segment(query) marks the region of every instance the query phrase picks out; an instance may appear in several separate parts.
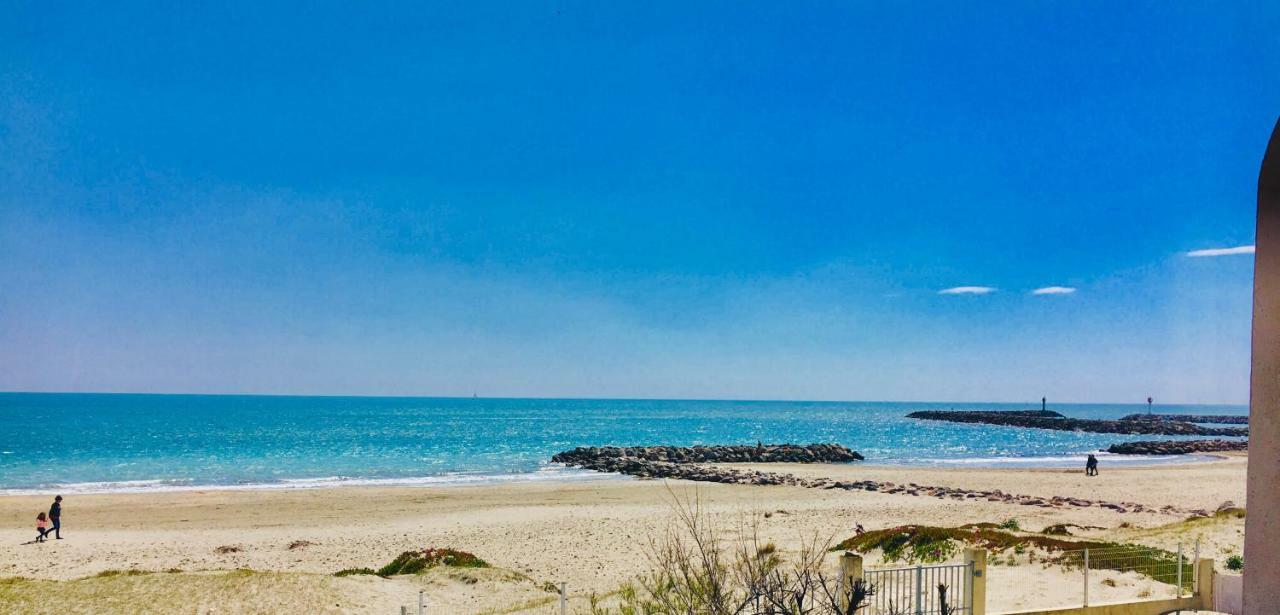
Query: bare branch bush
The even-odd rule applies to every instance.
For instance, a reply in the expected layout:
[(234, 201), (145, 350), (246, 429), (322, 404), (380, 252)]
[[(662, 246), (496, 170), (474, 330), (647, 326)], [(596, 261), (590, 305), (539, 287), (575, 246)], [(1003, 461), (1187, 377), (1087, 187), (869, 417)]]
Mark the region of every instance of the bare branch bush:
[(740, 523), (733, 541), (720, 538), (696, 491), (692, 497), (682, 497), (672, 492), (673, 519), (664, 532), (650, 540), (648, 551), (650, 570), (622, 588), (611, 607), (602, 606), (600, 598), (593, 596), (590, 607), (592, 615), (854, 615), (865, 607), (874, 590), (859, 579), (850, 581), (828, 573), (824, 568), (824, 557), (831, 543), (816, 536), (804, 541), (795, 556), (783, 558), (771, 543), (761, 542), (758, 516), (752, 515), (748, 524)]

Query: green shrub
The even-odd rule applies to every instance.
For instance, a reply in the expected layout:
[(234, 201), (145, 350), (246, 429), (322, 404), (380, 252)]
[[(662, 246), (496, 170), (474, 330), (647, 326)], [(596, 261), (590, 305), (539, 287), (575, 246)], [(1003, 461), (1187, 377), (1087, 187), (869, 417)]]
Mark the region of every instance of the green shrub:
[(423, 550), (403, 552), (389, 563), (376, 571), (370, 568), (350, 568), (337, 572), (334, 576), (367, 575), (375, 575), (383, 577), (398, 575), (416, 574), (433, 567), (442, 566), (461, 568), (489, 568), (488, 563), (471, 553), (448, 548), (428, 548)]
[(386, 577), (396, 575), (415, 574), (436, 566), (443, 566), (465, 568), (484, 568), (490, 566), (487, 562), (470, 553), (447, 548), (429, 548), (418, 551), (406, 551), (399, 555), (391, 562), (376, 572), (377, 576)]
[(333, 575), (337, 577), (342, 577), (356, 575), (375, 575), (376, 573), (373, 569), (365, 567), (361, 568), (350, 568), (339, 571)]
[(850, 549), (864, 552), (880, 548), (886, 561), (894, 561), (905, 560), (910, 563), (928, 563), (944, 561), (956, 554), (958, 547), (954, 541), (956, 537), (954, 529), (912, 525), (868, 532), (842, 542), (835, 547), (839, 549)]
[(1243, 571), (1245, 565), (1244, 558), (1240, 555), (1236, 554), (1227, 558), (1226, 563), (1226, 569), (1237, 572)]
[(1000, 529), (1011, 531), (1020, 531), (1021, 529), (1019, 524), (1016, 519), (1010, 518), (1000, 523), (997, 527)]

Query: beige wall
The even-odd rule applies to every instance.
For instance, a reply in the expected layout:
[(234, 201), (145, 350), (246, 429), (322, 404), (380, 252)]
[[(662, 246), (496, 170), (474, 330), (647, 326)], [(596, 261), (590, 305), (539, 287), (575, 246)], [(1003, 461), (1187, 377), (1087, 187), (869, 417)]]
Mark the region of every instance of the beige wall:
[(1176, 609), (1198, 609), (1203, 608), (1200, 596), (1175, 599), (1093, 605), (1086, 607), (1079, 607), (1039, 610), (1019, 611), (1015, 613), (1007, 613), (999, 615), (1162, 615)]
[(1264, 158), (1258, 186), (1258, 208), (1254, 290), (1247, 510), (1245, 540), (1244, 615), (1275, 615), (1280, 610), (1280, 124), (1278, 122)]

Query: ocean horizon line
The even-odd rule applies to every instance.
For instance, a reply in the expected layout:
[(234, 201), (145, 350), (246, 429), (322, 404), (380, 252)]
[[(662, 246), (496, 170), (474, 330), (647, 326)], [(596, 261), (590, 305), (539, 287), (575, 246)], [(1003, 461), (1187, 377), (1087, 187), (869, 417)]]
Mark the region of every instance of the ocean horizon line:
[[(68, 395), (181, 397), (278, 398), (430, 400), (555, 401), (621, 401), (741, 403), (794, 403), (875, 404), (959, 404), (1040, 405), (1041, 400), (964, 400), (958, 399), (936, 400), (840, 399), (811, 399), (684, 397), (570, 396), (504, 395), (493, 396), (392, 394), (263, 393), (193, 392), (82, 391), (44, 391), (0, 390), (0, 395)], [(1152, 403), (1152, 407), (1172, 406), (1187, 407), (1249, 407), (1248, 402), (1199, 402), (1163, 401)], [(1047, 406), (1148, 406), (1146, 402), (1095, 401), (1087, 402), (1064, 400), (1048, 401)]]

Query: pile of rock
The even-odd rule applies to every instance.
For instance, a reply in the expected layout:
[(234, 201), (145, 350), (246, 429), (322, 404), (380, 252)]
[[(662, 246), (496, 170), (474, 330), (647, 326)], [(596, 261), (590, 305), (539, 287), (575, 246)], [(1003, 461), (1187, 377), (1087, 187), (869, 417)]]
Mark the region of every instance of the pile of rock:
[(908, 418), (965, 423), (976, 423), (1031, 428), (1098, 433), (1210, 436), (1247, 436), (1248, 428), (1220, 428), (1206, 427), (1186, 422), (1168, 420), (1160, 421), (1115, 420), (1102, 420), (1067, 418), (1060, 415), (1046, 416), (1038, 412), (1034, 413), (1019, 411), (920, 411), (909, 414)]
[(1107, 450), (1109, 453), (1131, 455), (1177, 455), (1202, 452), (1216, 452), (1239, 451), (1247, 450), (1247, 440), (1230, 440), (1214, 439), (1212, 440), (1193, 440), (1139, 441), (1116, 444), (1111, 445)]
[(960, 500), (980, 500), (1046, 508), (1098, 507), (1121, 513), (1158, 513), (1192, 515), (1208, 515), (1207, 511), (1169, 506), (1154, 508), (1131, 502), (1113, 502), (1056, 496), (1046, 497), (1010, 494), (997, 490), (977, 490), (949, 487), (919, 485), (912, 483), (902, 485), (887, 481), (842, 481), (826, 478), (801, 478), (789, 473), (777, 473), (701, 464), (706, 462), (773, 461), (799, 461), (808, 457), (796, 449), (803, 449), (813, 456), (813, 462), (832, 462), (860, 460), (862, 455), (837, 445), (770, 445), (762, 447), (637, 447), (590, 447), (578, 448), (555, 455), (552, 461), (582, 468), (645, 478), (658, 478), (745, 485), (783, 485), (808, 488), (876, 492)]
[(1172, 421), (1205, 424), (1232, 424), (1247, 425), (1249, 421), (1247, 415), (1197, 415), (1175, 414), (1132, 414), (1122, 417), (1121, 421)]
[(864, 460), (863, 456), (839, 444), (762, 444), (754, 446), (701, 446), (687, 447), (665, 446), (609, 447), (580, 447), (554, 455), (551, 461), (591, 469), (615, 471), (609, 467), (632, 461), (668, 462), (675, 464), (700, 463), (739, 463), (762, 462), (787, 463), (840, 463)]

